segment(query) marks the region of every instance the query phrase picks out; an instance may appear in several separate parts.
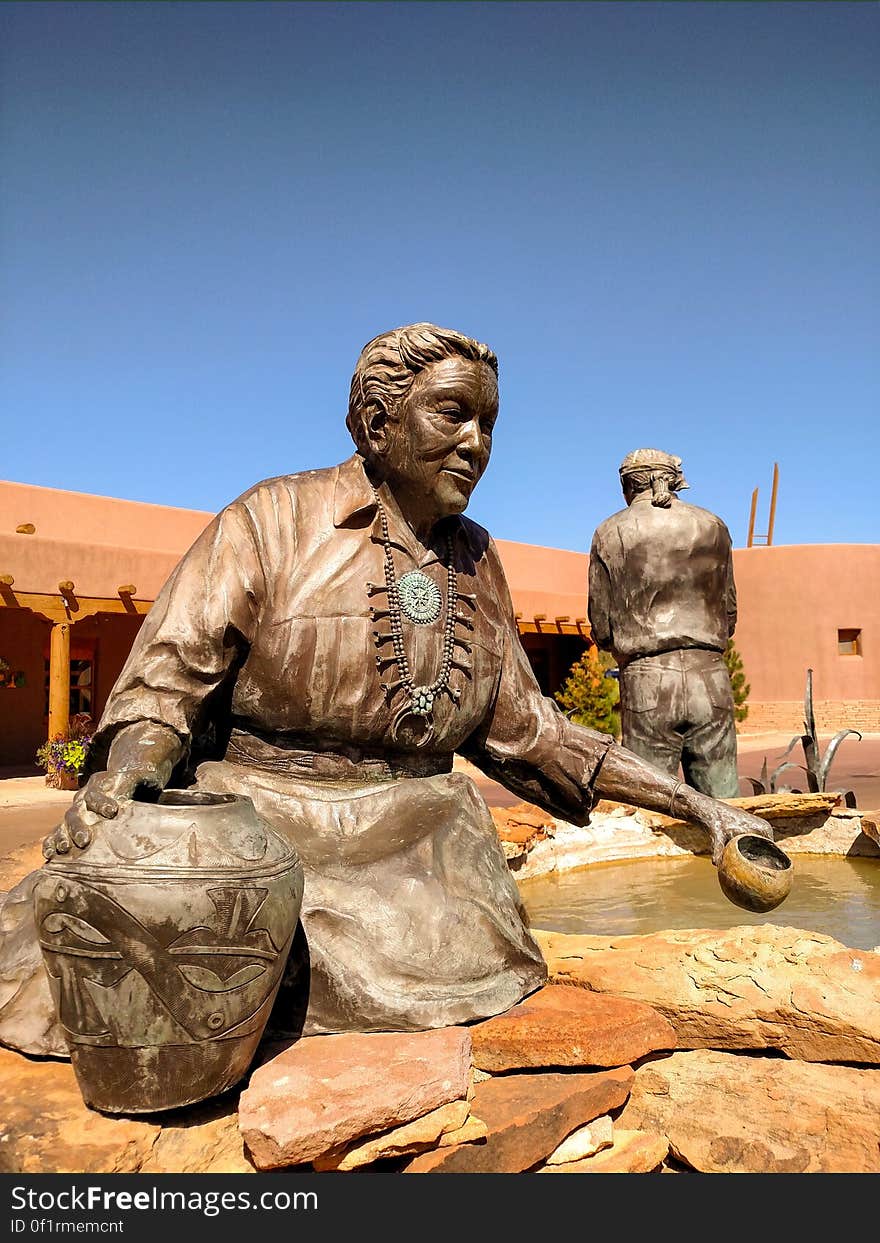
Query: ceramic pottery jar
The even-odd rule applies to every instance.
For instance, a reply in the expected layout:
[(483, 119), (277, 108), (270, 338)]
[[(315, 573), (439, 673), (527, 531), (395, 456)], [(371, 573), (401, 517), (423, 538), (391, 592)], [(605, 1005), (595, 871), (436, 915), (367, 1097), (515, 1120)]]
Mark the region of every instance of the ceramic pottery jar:
[(718, 868), (719, 884), (726, 897), (737, 906), (753, 912), (767, 912), (778, 906), (789, 894), (793, 876), (791, 860), (778, 845), (759, 835), (744, 834), (733, 838), (727, 843)]
[(44, 961), (82, 1095), (88, 1106), (113, 1113), (142, 1113), (179, 1107), (213, 1096), (233, 1086), (247, 1071), (276, 996), (299, 915), (303, 889), (302, 869), (294, 849), (258, 816), (250, 799), (236, 795), (167, 790), (156, 803), (124, 801), (115, 820), (99, 821), (92, 844), (74, 857), (54, 856), (43, 868), (34, 893), (36, 923)]

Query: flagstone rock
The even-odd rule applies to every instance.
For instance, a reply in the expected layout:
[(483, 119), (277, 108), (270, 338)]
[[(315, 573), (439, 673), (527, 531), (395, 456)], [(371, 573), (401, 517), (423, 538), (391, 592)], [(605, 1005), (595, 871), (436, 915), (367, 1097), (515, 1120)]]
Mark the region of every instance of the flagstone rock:
[[(521, 880), (606, 862), (667, 857), (705, 856), (711, 851), (707, 833), (685, 822), (629, 805), (600, 799), (587, 826), (578, 826), (560, 819), (533, 831), (526, 823), (500, 824), (504, 813), (517, 810), (504, 808), (500, 816), (493, 811), (510, 869)], [(869, 824), (856, 815), (842, 816), (843, 809), (835, 805), (838, 795), (821, 793), (801, 795), (782, 794), (722, 800), (771, 821), (775, 838), (789, 855), (810, 854), (880, 857), (879, 840), (869, 837)]]
[(561, 985), (548, 985), (506, 1012), (472, 1027), (473, 1061), (478, 1068), (495, 1073), (526, 1068), (592, 1066), (610, 1067), (627, 1065), (654, 1051), (675, 1049), (677, 1036), (668, 1021), (649, 1005), (628, 999), (592, 993), (580, 988)]
[(552, 836), (555, 831), (555, 817), (532, 804), (521, 803), (511, 807), (490, 806), (492, 818), (501, 841), (514, 844), (528, 850), (538, 841), (548, 836)]
[(880, 810), (875, 811), (868, 811), (861, 814), (860, 825), (861, 823), (861, 831), (873, 841), (876, 845), (880, 846)]
[(632, 1173), (649, 1173), (657, 1171), (669, 1153), (669, 1141), (665, 1136), (655, 1133), (615, 1128), (613, 1145), (591, 1157), (566, 1164), (548, 1164), (538, 1169), (536, 1173), (580, 1173), (587, 1174)]
[(879, 1173), (878, 1126), (880, 1115), (880, 1070), (815, 1064), (764, 1056), (745, 1056), (723, 1052), (702, 1050), (677, 1053), (638, 1068), (631, 1097), (616, 1123), (620, 1128), (657, 1131), (668, 1138), (672, 1155), (694, 1169), (708, 1173)]
[(604, 1115), (574, 1132), (563, 1141), (547, 1158), (547, 1165), (555, 1166), (581, 1161), (614, 1144), (613, 1123), (610, 1115)]
[(253, 1173), (253, 1165), (246, 1159), (237, 1126), (235, 1093), (231, 1093), (199, 1106), (144, 1118), (111, 1117), (85, 1107), (70, 1063), (32, 1059), (9, 1050), (0, 1049), (0, 1079), (3, 1103), (0, 1112), (0, 1172), (30, 1174), (55, 1173)]
[(35, 1061), (9, 1050), (0, 1049), (0, 1075), (3, 1103), (0, 1113), (0, 1173), (129, 1173), (138, 1171), (149, 1155), (161, 1129), (154, 1122), (108, 1117), (84, 1106), (71, 1064), (54, 1061)]
[(453, 1101), (466, 1098), (470, 1085), (471, 1036), (466, 1029), (454, 1027), (416, 1033), (342, 1034), (304, 1038), (256, 1070), (239, 1102), (239, 1123), (249, 1154), (260, 1169), (275, 1169), (313, 1160), (354, 1141), (405, 1124)]
[(238, 1126), (236, 1093), (176, 1111), (162, 1118), (161, 1130), (149, 1154), (140, 1167), (140, 1173), (203, 1173), (226, 1174), (255, 1173), (254, 1165), (247, 1156)]
[(554, 983), (579, 984), (589, 990), (647, 1002), (662, 1014), (676, 1030), (679, 1048), (777, 1049), (799, 1060), (880, 1064), (880, 956), (869, 951), (853, 950), (820, 933), (768, 924), (716, 930), (677, 930), (637, 936), (607, 937), (535, 932)]
[(380, 1159), (415, 1154), (434, 1147), (447, 1131), (459, 1136), (468, 1118), (470, 1103), (466, 1100), (459, 1100), (440, 1107), (402, 1126), (326, 1154), (313, 1160), (314, 1168), (319, 1171), (335, 1170), (346, 1171), (361, 1167)]
[(441, 1148), (483, 1140), (488, 1134), (488, 1128), (485, 1122), (473, 1114), (470, 1114), (462, 1126), (457, 1130), (444, 1133), (438, 1139), (437, 1147)]
[(524, 1171), (545, 1160), (571, 1132), (598, 1117), (619, 1108), (627, 1099), (633, 1078), (632, 1068), (627, 1067), (589, 1073), (519, 1074), (493, 1078), (477, 1085), (472, 1106), (474, 1114), (485, 1122), (488, 1132), (484, 1142), (443, 1148), (417, 1157), (405, 1167), (404, 1173), (512, 1173)]

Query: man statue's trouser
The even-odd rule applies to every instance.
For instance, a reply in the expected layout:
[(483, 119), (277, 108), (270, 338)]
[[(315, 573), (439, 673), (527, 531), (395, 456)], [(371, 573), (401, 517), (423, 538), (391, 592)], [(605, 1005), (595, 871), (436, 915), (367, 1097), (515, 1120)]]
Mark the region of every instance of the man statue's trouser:
[(735, 708), (728, 672), (721, 652), (692, 648), (672, 651), (636, 659), (621, 670), (622, 745), (672, 775), (677, 775), (680, 763), (686, 782), (701, 792), (717, 798), (737, 797), (740, 793), (736, 768)]

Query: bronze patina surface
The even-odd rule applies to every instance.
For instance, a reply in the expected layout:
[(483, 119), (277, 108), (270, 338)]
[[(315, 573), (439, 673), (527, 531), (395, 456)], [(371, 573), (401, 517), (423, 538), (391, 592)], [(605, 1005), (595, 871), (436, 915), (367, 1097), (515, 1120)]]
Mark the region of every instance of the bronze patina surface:
[(593, 534), (589, 575), (589, 620), (597, 646), (613, 653), (620, 671), (622, 743), (673, 777), (681, 764), (685, 779), (693, 787), (718, 799), (738, 796), (734, 700), (723, 654), (737, 622), (731, 536), (723, 521), (709, 511), (680, 501), (675, 493), (688, 486), (681, 473), (681, 459), (658, 450), (641, 448), (628, 455), (619, 469), (627, 507), (605, 520)]
[(726, 846), (718, 867), (718, 880), (723, 893), (732, 903), (750, 911), (763, 913), (774, 909), (783, 902), (791, 890), (793, 875), (791, 860), (778, 845), (763, 838), (745, 834), (732, 839)]
[(250, 1064), (277, 993), (298, 920), (303, 886), (302, 869), (295, 851), (257, 816), (252, 802), (245, 797), (169, 790), (154, 804), (127, 800), (87, 850), (73, 857), (55, 853), (34, 885), (35, 922), (56, 1008), (85, 1102), (108, 1112), (146, 1112), (180, 1107), (216, 1094), (237, 1083)]
[[(451, 769), (456, 751), (526, 799), (582, 825), (599, 795), (690, 818), (711, 836), (716, 863), (727, 840), (737, 833), (771, 834), (764, 822), (688, 788), (595, 731), (575, 726), (541, 693), (520, 642), (506, 580), (491, 536), (461, 514), (489, 461), (498, 406), (497, 361), (489, 347), (453, 331), (417, 323), (376, 337), (361, 353), (351, 385), (348, 423), (357, 453), (339, 466), (277, 477), (254, 486), (220, 513), (177, 566), (145, 622), (105, 709), (90, 757), (90, 778), (45, 848), (48, 858), (84, 859), (137, 791), (175, 785), (248, 796), (261, 817), (296, 848), (305, 876), (300, 927), (269, 1025), (286, 1032), (414, 1030), (472, 1021), (504, 1011), (544, 982), (547, 968), (532, 936), (487, 808), (471, 779)], [(15, 989), (0, 1012), (0, 1040), (7, 1039), (4, 1017), (26, 993), (20, 964)], [(10, 929), (22, 907), (21, 893), (7, 911)], [(23, 964), (21, 919), (13, 943)]]

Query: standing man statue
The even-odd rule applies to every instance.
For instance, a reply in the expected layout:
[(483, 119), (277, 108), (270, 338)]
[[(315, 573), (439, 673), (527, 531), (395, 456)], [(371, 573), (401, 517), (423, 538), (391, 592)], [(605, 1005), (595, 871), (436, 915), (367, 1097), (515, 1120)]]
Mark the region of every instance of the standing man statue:
[[(91, 777), (45, 848), (47, 857), (86, 854), (128, 798), (173, 785), (248, 796), (261, 816), (297, 849), (305, 875), (300, 953), (290, 963), (291, 1025), (304, 1032), (414, 1030), (468, 1022), (498, 1014), (544, 983), (548, 971), (527, 922), (486, 804), (470, 778), (452, 768), (459, 752), (517, 794), (582, 825), (602, 795), (688, 818), (708, 833), (716, 865), (730, 837), (749, 832), (773, 838), (764, 821), (701, 794), (594, 731), (573, 724), (542, 694), (522, 647), (500, 558), (488, 532), (462, 515), (489, 461), (498, 406), (497, 358), (485, 344), (424, 322), (384, 333), (364, 346), (352, 377), (347, 421), (356, 452), (339, 466), (280, 476), (255, 485), (221, 512), (184, 556), (155, 601), (106, 706), (90, 755)], [(0, 984), (9, 980), (5, 1004), (0, 990), (0, 1042), (11, 1041), (22, 1006), (52, 1006), (41, 972), (27, 877), (0, 908)], [(51, 1032), (29, 1052), (53, 1051)]]
[(705, 509), (679, 501), (676, 493), (688, 486), (681, 472), (681, 459), (656, 449), (639, 449), (627, 455), (619, 469), (626, 508), (609, 517), (594, 531), (589, 568), (589, 618), (595, 643), (614, 654), (620, 670), (623, 746), (673, 776), (681, 766), (688, 785), (718, 799), (738, 795), (734, 700), (723, 654), (736, 624), (736, 600), (730, 531), (721, 519)]

